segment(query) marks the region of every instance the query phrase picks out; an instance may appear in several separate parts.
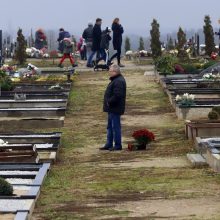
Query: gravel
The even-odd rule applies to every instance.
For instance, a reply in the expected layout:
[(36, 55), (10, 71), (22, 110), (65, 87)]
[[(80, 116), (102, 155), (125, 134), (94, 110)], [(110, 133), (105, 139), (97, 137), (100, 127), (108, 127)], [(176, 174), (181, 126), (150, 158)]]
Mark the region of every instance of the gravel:
[(38, 172), (34, 171), (22, 171), (16, 170), (10, 171), (12, 170), (2, 170), (4, 171), (0, 171), (0, 175), (37, 175)]
[(29, 185), (27, 184), (33, 184), (33, 179), (29, 179), (15, 178), (7, 178), (6, 181), (7, 181), (11, 184), (22, 184), (27, 185), (25, 184)]
[(53, 147), (53, 144), (35, 144), (34, 146), (36, 149), (41, 148), (46, 148), (44, 149), (51, 148)]
[(24, 211), (28, 210), (27, 211), (31, 209), (32, 203), (33, 205), (34, 200), (16, 200), (18, 199), (10, 200), (12, 199), (8, 200), (6, 199), (4, 200), (0, 200), (0, 213), (1, 211), (4, 212), (15, 212), (19, 210), (22, 211), (22, 210)]
[(16, 190), (29, 191), (31, 188), (32, 187), (26, 186), (13, 186), (13, 189)]

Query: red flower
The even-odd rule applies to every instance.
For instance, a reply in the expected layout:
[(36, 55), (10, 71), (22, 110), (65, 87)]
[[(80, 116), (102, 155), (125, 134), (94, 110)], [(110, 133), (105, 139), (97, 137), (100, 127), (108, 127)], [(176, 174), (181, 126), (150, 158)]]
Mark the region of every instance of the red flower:
[(143, 144), (147, 144), (155, 140), (155, 135), (153, 133), (146, 129), (142, 129), (142, 130), (135, 131), (132, 136), (138, 143)]

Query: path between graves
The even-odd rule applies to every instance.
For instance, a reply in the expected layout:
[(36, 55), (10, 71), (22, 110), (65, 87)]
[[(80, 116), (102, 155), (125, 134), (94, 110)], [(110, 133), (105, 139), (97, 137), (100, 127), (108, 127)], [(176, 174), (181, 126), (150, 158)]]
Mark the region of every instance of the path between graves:
[(184, 123), (177, 120), (167, 98), (160, 87), (149, 73), (144, 77), (144, 70), (126, 70), (124, 74), (126, 78), (128, 86), (127, 112), (123, 119), (124, 149), (127, 141), (131, 140), (131, 134), (135, 129), (148, 128), (155, 132), (157, 140), (147, 152), (134, 152), (106, 153), (99, 152), (98, 149), (105, 141), (106, 116), (102, 111), (103, 92), (108, 82), (108, 77), (103, 73), (96, 73), (86, 72), (79, 75), (74, 85), (71, 95), (68, 114), (63, 132), (63, 145), (58, 162), (53, 168), (47, 180), (35, 211), (33, 219), (89, 219), (207, 219), (220, 219), (219, 211), (220, 207), (220, 177), (208, 168), (200, 169), (193, 169), (187, 161), (185, 155), (193, 150), (192, 145), (184, 139)]

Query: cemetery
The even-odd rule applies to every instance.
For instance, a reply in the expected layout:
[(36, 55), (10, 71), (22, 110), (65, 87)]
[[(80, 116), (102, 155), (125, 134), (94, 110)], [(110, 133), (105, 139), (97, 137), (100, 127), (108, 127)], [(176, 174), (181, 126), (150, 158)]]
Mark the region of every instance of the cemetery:
[[(199, 6), (192, 1), (180, 1), (177, 6), (173, 0), (165, 2), (161, 0), (150, 1), (126, 2), (126, 13), (123, 10), (125, 2), (112, 0), (107, 8), (106, 3), (96, 1), (75, 3), (67, 0), (64, 7), (49, 0), (45, 1), (39, 0), (31, 10), (27, 10), (27, 2), (13, 3), (8, 14), (3, 9), (0, 15), (0, 179), (0, 220), (153, 220), (161, 219), (194, 220), (216, 220), (220, 219), (220, 76), (220, 20), (217, 20), (219, 2), (213, 0), (213, 5), (205, 2)], [(97, 17), (102, 7), (109, 10), (112, 5), (113, 9), (109, 18), (104, 12), (101, 18)], [(184, 16), (179, 12), (188, 6)], [(6, 8), (6, 2), (2, 1), (2, 8)], [(139, 11), (132, 17), (133, 9)], [(131, 16), (124, 16), (129, 11)], [(85, 22), (91, 16), (91, 21)], [(160, 16), (160, 21), (155, 18)]]

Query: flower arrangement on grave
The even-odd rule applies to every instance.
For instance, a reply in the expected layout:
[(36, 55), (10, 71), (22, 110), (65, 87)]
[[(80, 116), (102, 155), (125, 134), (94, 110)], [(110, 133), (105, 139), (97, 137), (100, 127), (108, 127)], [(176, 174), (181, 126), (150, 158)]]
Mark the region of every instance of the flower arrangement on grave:
[(177, 95), (175, 99), (177, 103), (183, 106), (191, 106), (195, 104), (194, 99), (195, 101), (195, 96), (191, 94), (185, 93), (185, 94), (181, 96), (179, 95)]
[(4, 179), (2, 178), (0, 178), (0, 196), (9, 196), (13, 195), (13, 188), (11, 184)]
[(56, 84), (56, 85), (50, 87), (49, 90), (62, 90), (65, 89), (61, 86), (60, 85), (60, 84)]
[(203, 75), (203, 80), (212, 81), (214, 81), (216, 79), (216, 75), (215, 75), (211, 73), (208, 73)]
[(14, 66), (12, 66), (4, 64), (1, 68), (2, 71), (10, 74), (10, 73), (14, 73), (16, 71), (16, 67)]
[(133, 143), (129, 143), (128, 145), (128, 149), (129, 151), (142, 150), (146, 150), (147, 145), (154, 141), (155, 140), (155, 136), (154, 133), (146, 129), (141, 129), (143, 130), (138, 130), (133, 132), (132, 137), (134, 138), (134, 142)]

